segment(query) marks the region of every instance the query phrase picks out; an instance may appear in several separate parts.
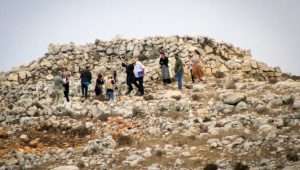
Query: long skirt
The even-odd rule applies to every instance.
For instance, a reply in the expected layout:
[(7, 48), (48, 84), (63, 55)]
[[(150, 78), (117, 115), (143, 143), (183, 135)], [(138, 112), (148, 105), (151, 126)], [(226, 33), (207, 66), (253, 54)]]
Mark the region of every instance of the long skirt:
[(162, 73), (162, 78), (164, 83), (171, 83), (170, 78), (169, 68), (165, 65), (163, 65), (161, 69)]
[(199, 79), (199, 80), (203, 80), (202, 77), (203, 79), (204, 73), (200, 65), (196, 64), (193, 64), (192, 69), (192, 73), (193, 77)]

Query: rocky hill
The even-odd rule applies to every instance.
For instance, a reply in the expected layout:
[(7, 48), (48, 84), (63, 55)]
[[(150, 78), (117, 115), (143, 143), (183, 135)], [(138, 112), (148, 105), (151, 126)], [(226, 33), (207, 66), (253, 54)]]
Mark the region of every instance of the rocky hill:
[[(22, 66), (0, 75), (0, 169), (70, 169), (147, 169), (151, 170), (162, 169), (232, 169), (300, 169), (299, 157), (300, 153), (300, 81), (282, 72), (278, 67), (274, 68), (253, 59), (249, 50), (244, 50), (230, 44), (203, 37), (151, 37), (143, 39), (116, 39), (109, 41), (96, 40), (95, 42), (84, 45), (68, 44), (50, 44), (48, 51), (44, 56), (28, 65)], [(159, 49), (164, 49), (171, 62), (171, 71), (174, 64), (174, 55), (178, 54), (186, 64), (188, 54), (195, 49), (201, 53), (201, 60), (205, 73), (205, 82), (192, 83), (186, 70), (183, 91), (177, 91), (175, 82), (165, 87), (160, 80)], [(120, 63), (138, 57), (146, 67), (145, 86), (145, 96), (126, 95), (125, 72)], [(93, 88), (97, 74), (111, 75), (112, 71), (118, 71), (118, 92), (117, 101), (113, 104), (95, 99), (93, 95)], [(54, 71), (64, 68), (71, 72), (70, 96), (72, 101), (68, 104), (53, 105), (50, 97)], [(88, 101), (81, 98), (80, 89), (79, 70), (88, 65), (91, 69), (94, 77)]]

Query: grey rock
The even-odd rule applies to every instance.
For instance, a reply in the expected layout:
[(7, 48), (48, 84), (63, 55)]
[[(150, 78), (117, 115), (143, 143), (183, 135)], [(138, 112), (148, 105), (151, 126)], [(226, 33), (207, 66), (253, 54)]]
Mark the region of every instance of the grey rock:
[(238, 103), (235, 108), (237, 112), (238, 111), (239, 113), (239, 111), (243, 111), (248, 109), (248, 107), (247, 103), (246, 103), (243, 101), (242, 101)]
[(239, 93), (233, 93), (226, 95), (223, 100), (224, 103), (227, 104), (234, 105), (240, 102), (241, 101), (246, 99), (246, 98), (245, 94)]

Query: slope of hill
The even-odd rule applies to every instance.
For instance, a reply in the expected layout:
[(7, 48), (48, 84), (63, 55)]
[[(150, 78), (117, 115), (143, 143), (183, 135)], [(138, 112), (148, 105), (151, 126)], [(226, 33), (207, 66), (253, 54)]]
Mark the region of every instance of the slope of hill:
[[(97, 40), (93, 43), (84, 45), (68, 44), (50, 44), (48, 52), (38, 60), (0, 75), (0, 169), (150, 169), (201, 169), (216, 166), (220, 169), (299, 169), (300, 139), (299, 129), (300, 125), (300, 81), (291, 79), (278, 68), (273, 68), (253, 59), (249, 51), (238, 48), (232, 45), (204, 37), (151, 37), (143, 39), (117, 39), (109, 41)], [(185, 72), (184, 91), (177, 90), (175, 82), (165, 87), (160, 80), (160, 68), (158, 62), (160, 49), (164, 50), (171, 61), (171, 73), (174, 65), (174, 55), (179, 55), (187, 65), (187, 57), (194, 49), (201, 53), (201, 60), (205, 73), (205, 81), (191, 84), (188, 71)], [(137, 57), (146, 65), (145, 88), (145, 96), (126, 95), (126, 74), (120, 63)], [(112, 71), (118, 71), (118, 94), (116, 102), (112, 104), (98, 100), (92, 95), (96, 74), (111, 75)], [(71, 74), (70, 86), (71, 104), (52, 105), (51, 96), (53, 73), (62, 68), (67, 69)], [(88, 65), (91, 69), (94, 77), (90, 90), (90, 97), (86, 100), (81, 98), (79, 74), (80, 69)]]

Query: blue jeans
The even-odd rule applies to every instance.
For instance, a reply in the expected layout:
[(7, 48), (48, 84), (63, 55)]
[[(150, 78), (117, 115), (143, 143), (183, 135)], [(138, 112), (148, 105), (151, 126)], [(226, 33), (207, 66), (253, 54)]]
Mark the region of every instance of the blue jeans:
[(180, 89), (182, 89), (183, 79), (183, 72), (177, 72), (175, 76), (176, 80), (178, 84), (178, 89), (182, 90)]
[(110, 89), (108, 89), (106, 93), (109, 101), (114, 101), (114, 91)]
[(86, 99), (88, 96), (88, 89), (89, 83), (87, 82), (83, 82), (81, 83), (82, 97), (83, 95)]

